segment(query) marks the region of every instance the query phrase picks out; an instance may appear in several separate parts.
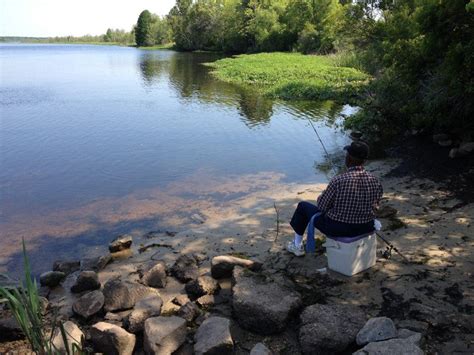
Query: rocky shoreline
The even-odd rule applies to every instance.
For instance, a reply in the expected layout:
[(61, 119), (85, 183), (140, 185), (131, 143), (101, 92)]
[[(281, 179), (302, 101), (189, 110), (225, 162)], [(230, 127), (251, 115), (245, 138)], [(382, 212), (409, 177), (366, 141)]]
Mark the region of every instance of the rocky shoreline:
[[(432, 181), (408, 177), (386, 177), (400, 163), (396, 161), (372, 162), (367, 169), (383, 177), (385, 194), (380, 214), (385, 234), (411, 262), (405, 263), (395, 253), (390, 260), (380, 256), (374, 267), (350, 278), (325, 269), (327, 261), (323, 251), (298, 259), (282, 250), (291, 231), (286, 225), (275, 226), (274, 216), (258, 225), (264, 231), (240, 235), (241, 230), (229, 228), (223, 231), (220, 224), (206, 215), (199, 227), (178, 233), (154, 232), (139, 236), (121, 236), (109, 244), (109, 252), (97, 257), (55, 262), (51, 271), (41, 275), (41, 294), (45, 299), (47, 318), (57, 313), (77, 340), (83, 333), (85, 350), (105, 353), (214, 354), (294, 354), (307, 353), (374, 354), (471, 353), (474, 346), (474, 318), (472, 238), (471, 224), (474, 217), (471, 204), (463, 204)], [(0, 353), (27, 352), (27, 345), (5, 306), (0, 306)], [(280, 219), (289, 219), (296, 200), (311, 199), (319, 190), (312, 186), (300, 187), (292, 193), (292, 198), (279, 199)], [(217, 227), (223, 234), (216, 237)], [(385, 246), (379, 242), (379, 248), (382, 252)], [(230, 218), (223, 212), (226, 222)]]

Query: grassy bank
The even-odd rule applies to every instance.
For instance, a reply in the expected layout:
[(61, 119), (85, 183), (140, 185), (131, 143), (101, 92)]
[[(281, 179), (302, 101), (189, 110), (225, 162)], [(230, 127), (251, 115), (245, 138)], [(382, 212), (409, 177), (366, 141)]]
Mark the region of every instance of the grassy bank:
[(340, 66), (340, 59), (330, 56), (321, 56), (305, 55), (297, 53), (261, 53), (249, 55), (241, 55), (231, 58), (226, 58), (207, 65), (213, 68), (212, 73), (218, 78), (227, 82), (255, 87), (271, 97), (286, 99), (331, 99), (345, 101), (353, 101), (368, 82), (370, 76), (356, 69)]

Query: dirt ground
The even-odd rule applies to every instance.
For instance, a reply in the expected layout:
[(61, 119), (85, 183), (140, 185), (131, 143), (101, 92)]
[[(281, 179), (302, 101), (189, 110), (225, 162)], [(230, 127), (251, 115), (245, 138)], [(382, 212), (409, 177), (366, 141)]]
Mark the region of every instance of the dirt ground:
[[(231, 253), (264, 260), (267, 268), (284, 270), (295, 282), (306, 304), (318, 303), (352, 303), (360, 306), (371, 316), (389, 316), (399, 326), (418, 330), (426, 334), (425, 351), (429, 354), (472, 354), (474, 350), (474, 258), (472, 253), (474, 244), (474, 206), (457, 184), (454, 192), (449, 190), (449, 179), (442, 178), (431, 180), (420, 174), (416, 177), (403, 173), (403, 164), (398, 158), (371, 162), (366, 168), (380, 178), (384, 187), (384, 196), (381, 206), (383, 234), (410, 262), (406, 262), (393, 251), (391, 259), (382, 258), (384, 243), (378, 240), (378, 261), (373, 268), (350, 278), (330, 271), (326, 274), (319, 274), (316, 269), (326, 266), (326, 257), (322, 255), (310, 255), (300, 258), (292, 257), (283, 250), (292, 233), (288, 222), (298, 201), (305, 200), (314, 201), (326, 184), (310, 185), (286, 184), (274, 176), (260, 175), (257, 180), (251, 177), (239, 184), (222, 184), (222, 190), (237, 196), (219, 205), (207, 203), (191, 216), (192, 221), (185, 230), (155, 231), (134, 239), (135, 256), (122, 261), (101, 273), (102, 282), (116, 273), (134, 273), (127, 268), (147, 261), (161, 259), (171, 264), (179, 253), (199, 253), (207, 262), (214, 255)], [(263, 340), (271, 346), (279, 347), (283, 338), (290, 344), (295, 337), (291, 329), (281, 337), (253, 338), (238, 328), (237, 333), (239, 351), (245, 353), (253, 340)], [(12, 348), (12, 343), (0, 345), (0, 353)], [(248, 190), (255, 181), (260, 185), (259, 189)], [(139, 253), (137, 249), (147, 247), (146, 251)], [(281, 353), (290, 353), (291, 346)], [(206, 272), (206, 261), (201, 272)], [(179, 293), (179, 286), (174, 290)], [(247, 192), (238, 197), (242, 191)]]

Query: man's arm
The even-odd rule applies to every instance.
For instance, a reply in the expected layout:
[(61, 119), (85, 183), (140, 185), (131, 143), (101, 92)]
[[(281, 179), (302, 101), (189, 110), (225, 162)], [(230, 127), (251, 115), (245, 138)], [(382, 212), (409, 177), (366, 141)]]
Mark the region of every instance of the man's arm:
[(318, 198), (317, 201), (317, 206), (322, 212), (326, 212), (332, 208), (333, 207), (337, 191), (337, 183), (334, 179), (330, 181), (330, 182), (326, 189), (321, 194)]

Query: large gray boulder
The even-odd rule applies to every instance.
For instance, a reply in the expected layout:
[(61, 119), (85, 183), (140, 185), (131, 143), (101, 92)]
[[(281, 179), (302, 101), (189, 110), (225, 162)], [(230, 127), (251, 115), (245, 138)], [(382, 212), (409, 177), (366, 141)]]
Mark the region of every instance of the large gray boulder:
[(66, 276), (67, 275), (63, 272), (57, 271), (47, 271), (49, 272), (42, 273), (40, 276), (40, 282), (41, 286), (46, 286), (52, 288), (57, 287)]
[(142, 331), (144, 326), (145, 321), (149, 318), (158, 316), (161, 314), (161, 310), (163, 303), (161, 297), (155, 295), (143, 299), (136, 302), (135, 306), (133, 310), (130, 314), (127, 319), (127, 327), (130, 332), (135, 333)]
[(394, 323), (390, 318), (384, 317), (378, 317), (369, 319), (363, 327), (358, 333), (356, 337), (356, 341), (359, 346), (362, 346), (372, 342), (382, 341), (397, 337), (398, 333)]
[(194, 350), (196, 355), (227, 354), (232, 354), (234, 345), (230, 330), (230, 322), (228, 319), (220, 317), (210, 317), (203, 322), (198, 329), (195, 335), (195, 341)]
[(257, 271), (261, 269), (262, 263), (258, 261), (246, 259), (228, 255), (217, 256), (211, 259), (211, 271), (212, 277), (217, 279), (224, 278), (231, 278), (234, 267), (238, 266), (252, 270)]
[(63, 324), (63, 326), (66, 336), (67, 343), (65, 345), (64, 340), (62, 333), (60, 329), (56, 328), (51, 341), (55, 351), (61, 354), (73, 354), (75, 346), (82, 350), (82, 345), (84, 337), (84, 334), (76, 324), (70, 321), (68, 321)]
[(192, 299), (196, 299), (204, 295), (213, 295), (218, 292), (220, 288), (219, 284), (216, 280), (209, 276), (201, 276), (194, 280), (191, 281), (186, 284), (185, 289), (188, 294)]
[(251, 331), (261, 334), (273, 334), (283, 331), (291, 317), (298, 311), (302, 304), (301, 298), (300, 294), (294, 291), (292, 285), (287, 280), (279, 279), (275, 279), (261, 275), (255, 274), (251, 271), (236, 267), (233, 273), (233, 295), (232, 304), (235, 317), (242, 327)]
[(105, 283), (103, 291), (105, 298), (105, 305), (104, 307), (107, 312), (130, 309), (134, 307), (135, 303), (140, 300), (152, 296), (160, 296), (159, 292), (156, 289), (139, 284), (127, 282), (123, 282), (118, 279), (111, 279)]
[(17, 340), (25, 337), (23, 332), (20, 326), (14, 317), (4, 318), (0, 319), (0, 342)]
[(113, 253), (125, 250), (130, 248), (132, 244), (133, 240), (131, 236), (129, 235), (120, 235), (110, 242), (109, 246), (109, 250), (112, 254)]
[(331, 354), (343, 351), (352, 343), (355, 342), (356, 335), (366, 322), (366, 318), (361, 309), (355, 306), (347, 305), (328, 305), (316, 304), (306, 308), (300, 316), (301, 326), (299, 333), (300, 344), (304, 354)]
[(86, 291), (95, 290), (100, 289), (101, 285), (99, 281), (97, 273), (93, 271), (82, 271), (78, 276), (75, 283), (71, 288), (72, 293), (80, 293)]
[(393, 355), (423, 355), (424, 353), (417, 345), (408, 339), (392, 339), (384, 341), (375, 342), (367, 344), (366, 346), (358, 351), (353, 353), (353, 355), (384, 355), (388, 354)]
[(148, 318), (145, 322), (144, 331), (144, 349), (146, 354), (170, 355), (180, 347), (185, 342), (187, 333), (186, 320), (176, 316), (168, 317), (160, 317)]
[(252, 349), (251, 348), (250, 355), (272, 355), (272, 352), (262, 343), (257, 343)]
[(93, 325), (90, 330), (90, 339), (94, 349), (97, 352), (101, 352), (105, 354), (118, 355), (131, 355), (135, 346), (136, 339), (135, 335), (129, 333), (123, 329), (115, 325), (104, 322), (100, 322)]
[(84, 318), (87, 319), (101, 311), (104, 305), (104, 301), (105, 301), (103, 293), (99, 289), (91, 292), (87, 293), (82, 296), (76, 301), (74, 303), (72, 308), (75, 314), (79, 315)]
[(153, 266), (149, 269), (143, 273), (141, 280), (145, 285), (152, 287), (158, 288), (162, 288), (166, 287), (167, 281), (166, 265), (163, 261), (159, 261)]
[(180, 281), (184, 283), (197, 279), (199, 275), (199, 271), (196, 259), (192, 256), (186, 255), (181, 255), (176, 261), (174, 265), (172, 266), (171, 270), (171, 274), (175, 277)]

